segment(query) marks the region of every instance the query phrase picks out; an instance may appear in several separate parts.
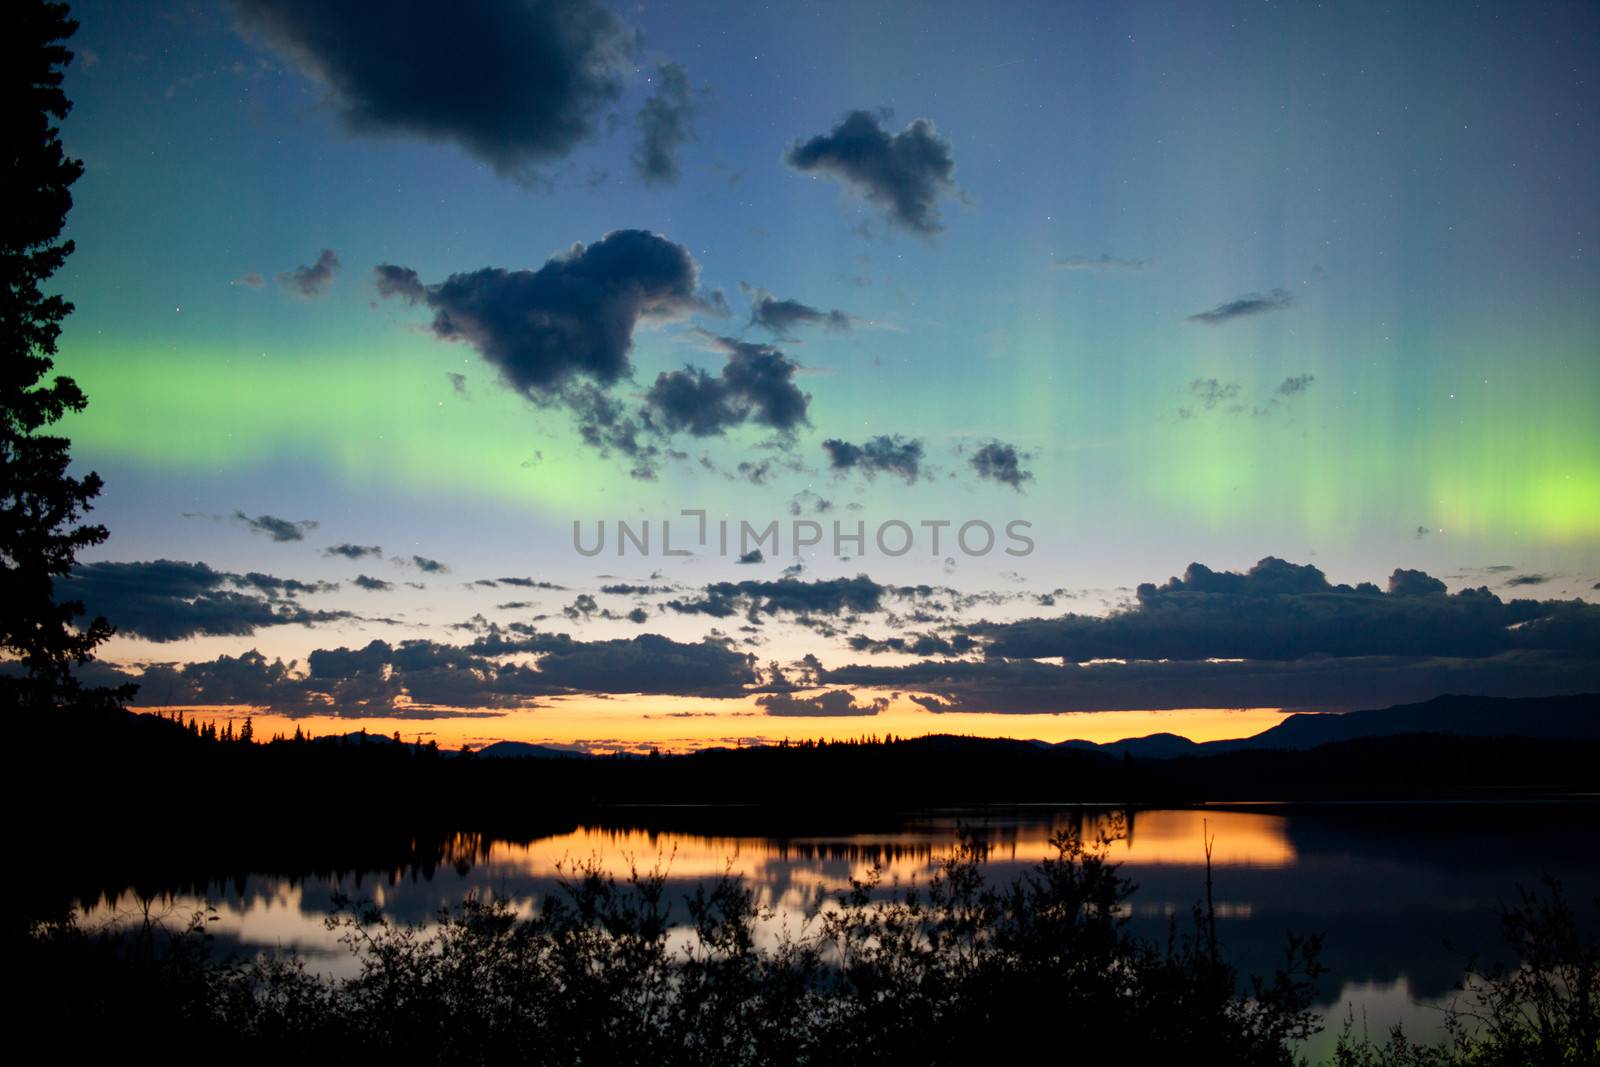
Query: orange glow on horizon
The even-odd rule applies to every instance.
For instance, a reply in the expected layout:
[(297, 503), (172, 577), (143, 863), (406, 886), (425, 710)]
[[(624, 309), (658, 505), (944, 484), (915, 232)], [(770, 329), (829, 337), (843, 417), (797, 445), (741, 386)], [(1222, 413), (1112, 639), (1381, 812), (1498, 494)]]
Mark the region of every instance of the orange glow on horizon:
[(1289, 713), (1275, 708), (1045, 713), (930, 712), (902, 695), (877, 715), (820, 717), (770, 716), (749, 700), (634, 696), (559, 698), (537, 708), (464, 716), (447, 711), (436, 718), (423, 718), (415, 712), (366, 716), (324, 714), (292, 716), (240, 707), (166, 709), (220, 724), (251, 717), (257, 740), (293, 735), (298, 728), (315, 737), (359, 732), (389, 736), (398, 731), (404, 741), (436, 741), (442, 748), (478, 747), (501, 740), (576, 747), (597, 751), (645, 751), (653, 747), (668, 752), (800, 740), (852, 739), (870, 735), (908, 737), (942, 734), (1037, 740), (1052, 743), (1074, 739), (1103, 743), (1155, 733), (1172, 733), (1197, 742), (1252, 736), (1281, 722)]

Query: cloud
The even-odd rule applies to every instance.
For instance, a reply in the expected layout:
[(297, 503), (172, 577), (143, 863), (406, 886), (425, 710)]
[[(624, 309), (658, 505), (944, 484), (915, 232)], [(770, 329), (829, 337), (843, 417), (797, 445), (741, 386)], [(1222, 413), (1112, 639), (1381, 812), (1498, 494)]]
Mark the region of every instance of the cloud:
[(315, 263), (310, 266), (302, 265), (290, 271), (280, 272), (277, 276), (278, 284), (288, 291), (307, 299), (317, 299), (328, 291), (340, 266), (337, 255), (330, 249), (323, 249)]
[(1211, 410), (1223, 403), (1237, 398), (1240, 392), (1240, 386), (1235, 383), (1224, 383), (1215, 378), (1197, 379), (1191, 381), (1188, 387), (1189, 392), (1195, 396), (1204, 409)]
[(750, 580), (707, 584), (702, 599), (689, 601), (677, 600), (668, 602), (667, 607), (682, 614), (704, 614), (723, 618), (741, 611), (756, 615), (791, 614), (801, 616), (875, 612), (881, 610), (884, 596), (897, 591), (874, 581), (864, 574), (855, 577), (808, 581), (787, 577), (775, 580)]
[(449, 572), (449, 567), (439, 561), (418, 555), (412, 555), (407, 562), (427, 574), (441, 574)]
[(1062, 665), (1029, 660), (927, 661), (902, 667), (853, 665), (820, 671), (818, 681), (824, 684), (891, 688), (912, 694), (912, 699), (929, 710), (1023, 714), (1133, 710), (1264, 707), (1323, 710), (1353, 710), (1426, 700), (1445, 693), (1515, 696), (1567, 694), (1592, 690), (1598, 663), (1594, 656), (1576, 657), (1514, 651), (1485, 658), (1380, 656), (1234, 662), (1184, 660)]
[(788, 337), (793, 328), (800, 325), (819, 325), (836, 332), (845, 332), (851, 329), (851, 317), (845, 312), (838, 309), (823, 311), (792, 299), (779, 299), (766, 290), (757, 288), (753, 291), (750, 324), (765, 329), (777, 337)]
[(931, 120), (916, 118), (897, 134), (890, 134), (880, 123), (880, 117), (864, 110), (852, 111), (827, 134), (794, 143), (784, 155), (785, 162), (798, 171), (824, 174), (835, 178), (879, 208), (891, 222), (920, 235), (931, 236), (943, 230), (937, 201), (957, 191), (953, 181), (954, 163), (949, 144), (939, 137)]
[(1021, 465), (1028, 457), (1025, 453), (1021, 453), (1012, 445), (995, 440), (984, 445), (971, 457), (970, 464), (980, 477), (999, 482), (1021, 492), (1023, 483), (1033, 479), (1033, 472), (1022, 469)]
[(747, 565), (754, 565), (764, 563), (765, 558), (760, 548), (756, 548), (742, 554), (735, 560), (736, 564)]
[(655, 90), (642, 106), (636, 117), (641, 139), (631, 156), (635, 170), (646, 184), (674, 183), (679, 178), (678, 151), (683, 144), (693, 138), (693, 122), (696, 112), (686, 71), (680, 64), (664, 63), (657, 68), (654, 80)]
[(1505, 585), (1511, 587), (1526, 587), (1544, 584), (1552, 580), (1552, 576), (1545, 574), (1523, 574), (1514, 576), (1506, 580)]
[(341, 557), (352, 560), (357, 560), (365, 558), (380, 558), (384, 553), (380, 546), (365, 546), (348, 543), (342, 543), (330, 546), (324, 550), (323, 556), (334, 557)]
[(736, 696), (756, 680), (754, 656), (733, 651), (720, 642), (710, 639), (694, 644), (677, 642), (657, 634), (645, 634), (629, 639), (589, 642), (578, 642), (565, 635), (539, 634), (510, 642), (496, 636), (481, 638), (472, 647), (486, 651), (502, 646), (508, 651), (533, 651), (541, 653), (536, 676), (541, 683), (571, 692), (645, 693), (669, 695)]
[(1286, 378), (1277, 388), (1276, 393), (1280, 396), (1293, 396), (1301, 394), (1308, 390), (1316, 380), (1314, 375), (1308, 374), (1303, 374)]
[(687, 432), (696, 437), (719, 435), (748, 421), (788, 434), (807, 424), (810, 395), (800, 391), (793, 381), (798, 365), (777, 348), (724, 337), (709, 337), (713, 344), (726, 354), (726, 362), (716, 378), (693, 366), (660, 374), (648, 392), (644, 408), (646, 424), (663, 432)]
[(392, 590), (394, 586), (391, 582), (361, 574), (354, 579), (352, 584), (363, 590), (371, 592)]
[(524, 588), (533, 588), (556, 591), (565, 591), (566, 587), (552, 582), (525, 577), (503, 577), (496, 579), (487, 579), (481, 580), (474, 584), (503, 585)]
[(1107, 273), (1137, 272), (1145, 270), (1148, 265), (1148, 260), (1117, 258), (1104, 254), (1097, 257), (1074, 256), (1054, 260), (1051, 264), (1052, 269), (1061, 271)]
[(387, 299), (393, 297), (399, 298), (409, 305), (414, 305), (426, 301), (427, 291), (415, 270), (391, 264), (378, 264), (373, 270), (375, 287), (380, 298)]
[(295, 593), (329, 588), (319, 583), (302, 583), (257, 573), (245, 575), (215, 570), (203, 563), (161, 560), (146, 562), (102, 562), (80, 565), (62, 584), (66, 596), (84, 602), (91, 617), (103, 614), (121, 633), (161, 642), (203, 635), (248, 636), (265, 627), (294, 624), (308, 625), (352, 617), (348, 611), (308, 610), (289, 598)]
[(442, 6), (422, 0), (354, 0), (322, 4), (311, 0), (234, 0), (240, 28), (326, 87), (330, 104), (349, 133), (367, 136), (405, 135), (454, 143), (507, 177), (530, 181), (536, 164), (559, 160), (592, 134), (599, 118), (622, 94), (621, 69), (632, 40), (622, 25), (595, 0), (499, 0)]
[(290, 542), (303, 541), (307, 532), (318, 527), (318, 522), (311, 520), (291, 521), (267, 514), (251, 517), (236, 509), (234, 516), (236, 520), (243, 523), (254, 533), (266, 535), (276, 542)]
[(921, 633), (903, 637), (898, 636), (874, 639), (862, 634), (852, 635), (846, 643), (853, 651), (875, 654), (899, 653), (921, 656), (950, 656), (963, 655), (980, 647), (978, 642), (965, 634), (960, 634), (948, 639), (933, 633)]
[(1188, 321), (1211, 325), (1218, 325), (1235, 319), (1290, 308), (1294, 302), (1293, 294), (1281, 289), (1274, 289), (1266, 294), (1252, 293), (1218, 305), (1210, 310), (1188, 316)]
[(655, 234), (633, 229), (609, 232), (593, 245), (575, 244), (570, 251), (553, 257), (537, 270), (486, 268), (424, 287), (410, 269), (380, 265), (380, 292), (429, 307), (435, 314), (430, 328), (437, 339), (467, 343), (498, 371), (508, 387), (542, 404), (558, 400), (563, 387), (580, 378), (605, 388), (632, 374), (629, 356), (634, 328), (642, 320), (662, 320), (712, 306), (695, 292), (699, 268), (686, 248)]
[(923, 445), (920, 439), (905, 439), (898, 435), (878, 435), (859, 445), (837, 439), (823, 441), (823, 448), (828, 454), (830, 468), (836, 472), (859, 471), (871, 478), (881, 472), (897, 474), (905, 479), (908, 484), (916, 481), (920, 474), (923, 455)]
[(265, 287), (267, 280), (258, 272), (252, 271), (244, 274), (230, 282), (230, 285), (247, 287), (253, 289), (261, 289)]
[(1529, 649), (1577, 653), (1600, 647), (1600, 607), (1579, 602), (1502, 601), (1483, 587), (1446, 595), (1445, 584), (1423, 572), (1399, 569), (1390, 576), (1387, 593), (1370, 583), (1331, 585), (1319, 569), (1267, 557), (1245, 573), (1217, 572), (1194, 562), (1182, 576), (1160, 585), (1140, 584), (1133, 607), (1103, 617), (1074, 615), (967, 627), (967, 633), (985, 640), (987, 656), (1010, 658), (1060, 658), (1073, 663), (1110, 659), (1143, 660), (1199, 660), (1208, 659), (1289, 660), (1310, 657), (1408, 656), (1475, 657)]
[(799, 697), (789, 693), (775, 693), (758, 697), (756, 702), (770, 716), (793, 717), (826, 717), (873, 716), (887, 708), (889, 701), (885, 698), (877, 698), (865, 704), (857, 704), (853, 694), (847, 689), (827, 691), (810, 697)]

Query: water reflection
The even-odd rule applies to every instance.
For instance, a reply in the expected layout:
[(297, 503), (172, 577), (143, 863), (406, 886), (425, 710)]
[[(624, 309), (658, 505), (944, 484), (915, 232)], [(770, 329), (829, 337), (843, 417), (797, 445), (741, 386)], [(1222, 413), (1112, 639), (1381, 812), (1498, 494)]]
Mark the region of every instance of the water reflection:
[[(1186, 922), (1204, 891), (1204, 837), (1211, 835), (1218, 918), (1228, 956), (1245, 972), (1268, 973), (1278, 962), (1286, 930), (1325, 933), (1323, 998), (1334, 1031), (1350, 1009), (1376, 1035), (1402, 1019), (1410, 1031), (1437, 1026), (1436, 1005), (1451, 994), (1467, 950), (1499, 950), (1494, 904), (1545, 873), (1563, 879), (1573, 900), (1590, 901), (1600, 892), (1600, 864), (1592, 847), (1600, 807), (1585, 805), (1457, 806), (1163, 810), (1120, 813), (1105, 809), (1004, 808), (920, 813), (859, 831), (749, 833), (743, 820), (705, 809), (642, 813), (527, 838), (460, 833), (414, 846), (412, 859), (339, 873), (292, 875), (268, 871), (157, 890), (115, 889), (79, 900), (90, 922), (116, 922), (153, 912), (175, 926), (206, 906), (216, 909), (210, 928), (220, 944), (245, 952), (292, 946), (330, 974), (351, 966), (347, 954), (324, 924), (339, 894), (374, 901), (392, 919), (422, 923), (472, 893), (505, 895), (527, 913), (578, 863), (591, 862), (623, 875), (631, 867), (665, 870), (673, 900), (726, 871), (747, 879), (764, 905), (795, 930), (819, 901), (878, 867), (888, 886), (925, 878), (967, 825), (991, 845), (991, 877), (1009, 881), (1046, 856), (1054, 832), (1071, 825), (1091, 840), (1121, 815), (1128, 832), (1110, 845), (1111, 856), (1138, 887), (1130, 902), (1130, 922), (1146, 936), (1164, 936), (1169, 922)], [(722, 820), (741, 828), (717, 833)]]

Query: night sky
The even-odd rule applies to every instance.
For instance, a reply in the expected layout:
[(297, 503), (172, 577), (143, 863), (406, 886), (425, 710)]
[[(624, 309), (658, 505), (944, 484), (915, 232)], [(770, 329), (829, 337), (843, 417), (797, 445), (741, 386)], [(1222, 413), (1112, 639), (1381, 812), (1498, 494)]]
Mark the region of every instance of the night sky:
[[(64, 430), (108, 486), (94, 514), (113, 534), (66, 587), (120, 626), (102, 666), (143, 679), (138, 705), (252, 709), (274, 729), (401, 731), (454, 744), (508, 738), (609, 747), (893, 731), (1107, 739), (1165, 729), (1199, 738), (1251, 734), (1290, 708), (1376, 707), (1450, 691), (1524, 695), (1600, 686), (1600, 98), (1595, 4), (598, 4), (585, 0), (447, 6), (242, 0), (234, 4), (76, 3), (65, 149), (86, 163), (67, 230), (78, 246), (54, 282), (75, 304), (57, 362), (91, 398)], [(689, 535), (682, 509), (782, 528), (779, 552), (661, 556), (660, 520)], [(577, 553), (572, 533), (621, 519), (655, 527), (651, 556)], [(951, 549), (955, 529), (977, 519), (1001, 532), (988, 556)], [(915, 529), (912, 551), (887, 558), (871, 538), (890, 519)], [(1005, 524), (1025, 520), (1034, 552), (1005, 556)], [(866, 551), (830, 545), (833, 522), (867, 529)], [(793, 553), (794, 519), (821, 523), (823, 544)]]

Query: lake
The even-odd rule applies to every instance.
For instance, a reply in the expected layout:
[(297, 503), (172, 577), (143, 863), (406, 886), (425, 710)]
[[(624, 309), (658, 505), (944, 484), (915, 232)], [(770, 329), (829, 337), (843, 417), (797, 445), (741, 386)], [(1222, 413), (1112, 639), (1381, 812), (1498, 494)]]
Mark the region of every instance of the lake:
[[(413, 856), (390, 861), (354, 860), (290, 873), (267, 862), (253, 872), (152, 881), (147, 872), (127, 882), (141, 886), (80, 893), (78, 903), (90, 924), (136, 921), (148, 913), (178, 927), (198, 910), (215, 909), (209, 927), (222, 951), (252, 953), (291, 946), (324, 973), (347, 973), (352, 961), (325, 922), (338, 895), (373, 901), (390, 919), (422, 923), (471, 894), (501, 894), (529, 912), (575, 862), (595, 860), (618, 874), (662, 865), (675, 899), (727, 870), (746, 878), (774, 914), (769, 934), (784, 924), (796, 930), (816, 903), (881, 865), (885, 883), (923, 880), (967, 826), (990, 845), (989, 876), (1008, 881), (1048, 854), (1051, 835), (1070, 824), (1091, 839), (1120, 817), (1128, 832), (1108, 848), (1137, 887), (1129, 900), (1130, 922), (1146, 936), (1164, 937), (1172, 917), (1184, 925), (1205, 892), (1205, 835), (1213, 839), (1212, 871), (1220, 937), (1228, 958), (1244, 973), (1271, 974), (1289, 931), (1325, 935), (1319, 1003), (1329, 1027), (1305, 1050), (1315, 1057), (1328, 1050), (1348, 1014), (1377, 1037), (1398, 1021), (1415, 1037), (1434, 1033), (1470, 952), (1489, 960), (1505, 958), (1495, 906), (1546, 876), (1561, 880), (1571, 900), (1587, 908), (1600, 898), (1600, 803), (1529, 803), (1514, 804), (1264, 805), (1137, 811), (1081, 806), (997, 807), (924, 811), (895, 816), (784, 816), (782, 832), (755, 831), (767, 818), (760, 810), (707, 808), (611, 810), (600, 820), (517, 835), (449, 835)], [(108, 888), (121, 884), (110, 870), (100, 878)]]

